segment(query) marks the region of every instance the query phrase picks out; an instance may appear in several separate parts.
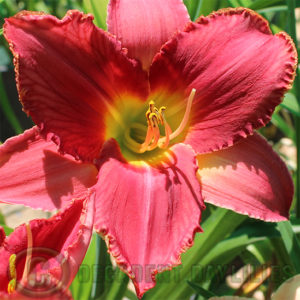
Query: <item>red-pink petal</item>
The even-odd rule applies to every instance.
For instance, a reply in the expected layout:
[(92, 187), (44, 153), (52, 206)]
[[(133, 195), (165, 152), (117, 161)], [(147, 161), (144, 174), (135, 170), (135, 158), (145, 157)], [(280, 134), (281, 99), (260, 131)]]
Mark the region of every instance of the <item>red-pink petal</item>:
[(147, 97), (148, 91), (147, 75), (136, 61), (128, 59), (119, 42), (113, 37), (95, 26), (92, 21), (94, 17), (75, 11), (69, 11), (65, 17), (61, 20), (49, 15), (31, 12), (22, 12), (6, 20), (4, 27), (4, 34), (10, 45), (14, 58), (19, 94), (25, 110), (32, 118), (35, 123), (41, 127), (43, 133), (49, 135), (60, 147), (62, 151), (85, 160), (92, 160), (99, 155), (106, 134), (105, 125), (106, 117), (116, 114), (116, 110), (113, 106), (120, 102), (135, 99), (143, 100)]
[(284, 163), (272, 149), (265, 139), (255, 134), (227, 149), (207, 154), (198, 155), (198, 161), (199, 169), (198, 173), (201, 184), (204, 200), (215, 205), (231, 209), (239, 213), (244, 214), (267, 221), (278, 221), (287, 220), (289, 216), (289, 211), (293, 196), (293, 183), (290, 175)]
[(111, 0), (108, 9), (108, 17), (107, 21), (108, 27), (108, 31), (117, 36), (121, 41), (123, 46), (127, 48), (130, 56), (140, 60), (142, 62), (144, 69), (148, 69), (154, 56), (160, 48), (176, 31), (184, 29), (185, 25), (189, 20), (189, 16), (185, 6), (181, 0), (121, 0)]
[[(79, 199), (75, 200), (66, 208), (49, 219), (38, 219), (30, 221), (29, 225), (31, 230), (33, 243), (32, 249), (32, 268), (31, 273), (36, 272), (36, 281), (41, 276), (47, 274), (52, 276), (62, 289), (67, 289), (75, 276), (88, 248), (93, 228), (94, 214), (94, 198), (91, 194), (89, 200)], [(0, 266), (0, 291), (6, 294), (9, 280), (8, 262), (11, 255), (16, 254), (16, 260), (17, 280), (20, 284), (19, 288), (26, 294), (32, 292), (36, 294), (38, 291), (34, 289), (30, 290), (30, 286), (21, 286), (21, 278), (23, 273), (28, 244), (27, 245), (28, 237), (25, 225), (21, 225), (7, 238), (0, 250), (1, 261)], [(54, 289), (53, 292), (58, 291)]]
[(6, 237), (6, 235), (3, 227), (1, 225), (0, 228), (0, 247), (1, 247)]
[(96, 194), (96, 204), (95, 227), (97, 231), (108, 238), (109, 250), (116, 259), (117, 263), (123, 268), (133, 281), (139, 298), (148, 290), (155, 286), (155, 275), (160, 271), (171, 268), (180, 263), (180, 255), (184, 250), (192, 245), (195, 232), (200, 231), (199, 223), (204, 206), (200, 192), (200, 187), (196, 177), (197, 166), (193, 149), (181, 143), (173, 147), (163, 156), (158, 164), (152, 165), (142, 162), (135, 164), (129, 163), (124, 160), (115, 141), (110, 139), (104, 146), (101, 157), (98, 182), (95, 186)]
[[(266, 20), (251, 10), (242, 8), (219, 10), (208, 17), (201, 17), (197, 23), (191, 23), (184, 32), (180, 33), (164, 46), (160, 52), (155, 58), (150, 71), (151, 89), (161, 103), (176, 96), (183, 112), (185, 107), (183, 100), (194, 87), (197, 91), (190, 118), (190, 127), (184, 142), (191, 145), (197, 153), (204, 153), (230, 146), (235, 142), (252, 133), (254, 129), (261, 127), (269, 121), (275, 106), (279, 104), (285, 91), (290, 88), (294, 77), (297, 61), (297, 54), (292, 40), (287, 34), (283, 33), (272, 35)], [(172, 109), (172, 103), (169, 103), (166, 118)], [(178, 114), (174, 116), (179, 124), (180, 120)], [(177, 105), (174, 100), (173, 105)]]
[(94, 165), (75, 161), (73, 157), (68, 155), (62, 156), (57, 151), (57, 146), (52, 142), (45, 141), (39, 134), (40, 133), (36, 126), (20, 135), (9, 139), (4, 144), (0, 146), (0, 201), (15, 204), (23, 204), (35, 208), (39, 208), (47, 210), (52, 210), (62, 207), (74, 197), (80, 197), (86, 195), (87, 189), (96, 182), (97, 169)]

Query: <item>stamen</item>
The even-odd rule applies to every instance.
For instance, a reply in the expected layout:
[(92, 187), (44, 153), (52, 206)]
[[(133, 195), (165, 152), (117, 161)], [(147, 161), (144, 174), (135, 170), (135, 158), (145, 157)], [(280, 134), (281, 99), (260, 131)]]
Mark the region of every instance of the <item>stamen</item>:
[(148, 146), (147, 150), (150, 151), (157, 147), (158, 142), (160, 137), (160, 133), (159, 129), (157, 116), (156, 113), (152, 113), (149, 117), (151, 122), (153, 134), (154, 139), (153, 143), (149, 146)]
[[(143, 153), (146, 151), (150, 151), (158, 147), (164, 149), (168, 147), (170, 141), (178, 136), (182, 133), (186, 126), (188, 122), (191, 110), (193, 100), (194, 100), (196, 89), (192, 89), (187, 101), (187, 104), (183, 119), (177, 129), (172, 133), (171, 128), (166, 120), (164, 112), (167, 108), (163, 106), (158, 110), (155, 106), (154, 102), (152, 101), (149, 102), (149, 107), (145, 115), (147, 120), (148, 126), (146, 135), (145, 140), (142, 144), (140, 144), (133, 140), (130, 135), (130, 128), (127, 129), (125, 133), (125, 142), (128, 147), (133, 151), (137, 153)], [(165, 136), (160, 138), (159, 124), (163, 125), (165, 130)], [(139, 124), (134, 123), (131, 128), (135, 127)]]
[[(175, 138), (180, 135), (186, 126), (188, 122), (189, 116), (191, 111), (192, 103), (194, 99), (196, 91), (196, 89), (192, 89), (192, 90), (187, 101), (187, 105), (185, 113), (183, 118), (178, 128), (170, 135), (169, 139), (171, 140)], [(165, 142), (166, 138), (164, 137), (162, 138), (161, 138), (159, 142)]]
[(8, 294), (12, 294), (16, 289), (16, 279), (13, 279), (9, 281), (7, 290), (8, 292)]
[(153, 138), (154, 134), (152, 126), (148, 126), (146, 137), (144, 143), (142, 144), (139, 152), (142, 153), (144, 153), (147, 149), (148, 146), (151, 142)]
[(10, 277), (13, 278), (11, 279), (16, 278), (16, 265), (15, 267), (16, 259), (16, 254), (12, 254), (9, 258), (9, 269)]
[(165, 141), (163, 142), (159, 142), (158, 145), (159, 148), (164, 149), (168, 147), (170, 139), (170, 134), (171, 136), (172, 131), (169, 125), (166, 120), (165, 115), (164, 117), (164, 112), (166, 108), (165, 107), (161, 107), (159, 111), (160, 113), (161, 118), (161, 122), (164, 126), (165, 130)]
[(12, 254), (9, 258), (9, 274), (11, 279), (8, 284), (8, 288), (7, 289), (9, 294), (13, 293), (15, 291), (16, 287), (17, 272), (16, 271), (16, 254)]
[(29, 275), (31, 266), (32, 250), (33, 245), (32, 232), (29, 224), (26, 224), (27, 238), (27, 250), (26, 259), (24, 267), (23, 275), (21, 280), (21, 284), (24, 285), (28, 284), (27, 283), (27, 279)]

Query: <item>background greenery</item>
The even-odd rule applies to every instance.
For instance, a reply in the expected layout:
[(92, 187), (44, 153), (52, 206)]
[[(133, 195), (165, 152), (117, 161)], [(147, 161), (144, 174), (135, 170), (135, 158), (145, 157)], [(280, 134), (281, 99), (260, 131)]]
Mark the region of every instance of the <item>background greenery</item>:
[[(286, 94), (283, 102), (276, 110), (270, 123), (261, 132), (273, 145), (275, 150), (285, 159), (294, 179), (296, 190), (290, 222), (266, 223), (248, 218), (227, 210), (208, 205), (203, 217), (202, 226), (205, 232), (196, 236), (194, 246), (182, 257), (183, 265), (159, 275), (157, 286), (146, 294), (143, 299), (191, 299), (206, 299), (213, 295), (230, 295), (259, 296), (269, 299), (271, 294), (286, 279), (300, 272), (300, 244), (298, 238), (300, 234), (300, 170), (296, 162), (296, 157), (300, 158), (300, 112), (299, 108), (300, 94), (300, 79), (298, 75), (292, 90)], [(80, 270), (71, 287), (72, 294), (75, 300), (96, 299), (121, 299), (125, 296), (129, 299), (137, 299), (126, 275), (112, 264), (104, 242), (98, 237), (94, 236), (88, 252)], [(287, 31), (296, 42), (296, 26), (295, 7), (300, 7), (300, 1), (287, 0), (184, 0), (192, 20), (223, 7), (248, 7), (263, 15), (270, 22), (272, 32)], [(0, 30), (0, 142), (32, 126), (32, 122), (21, 110), (15, 86), (11, 54)], [(23, 9), (43, 11), (61, 17), (70, 9), (78, 9), (94, 14), (96, 25), (105, 29), (107, 0), (0, 0), (0, 29), (5, 19)], [(0, 224), (4, 225), (7, 233), (12, 232), (5, 224), (5, 218), (0, 215)]]

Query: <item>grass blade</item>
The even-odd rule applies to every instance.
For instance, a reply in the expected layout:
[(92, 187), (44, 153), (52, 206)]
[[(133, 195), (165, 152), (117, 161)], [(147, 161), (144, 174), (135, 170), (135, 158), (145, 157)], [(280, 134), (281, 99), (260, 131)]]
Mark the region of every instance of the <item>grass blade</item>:
[(95, 19), (95, 24), (99, 27), (105, 30), (107, 29), (106, 21), (107, 13), (108, 0), (83, 0), (83, 6), (86, 13), (90, 13), (94, 15)]
[(277, 226), (280, 232), (286, 249), (289, 255), (297, 273), (297, 274), (300, 273), (300, 260), (299, 256), (300, 252), (300, 245), (299, 241), (297, 237), (294, 233), (291, 225), (289, 221), (285, 221), (283, 222), (279, 222)]

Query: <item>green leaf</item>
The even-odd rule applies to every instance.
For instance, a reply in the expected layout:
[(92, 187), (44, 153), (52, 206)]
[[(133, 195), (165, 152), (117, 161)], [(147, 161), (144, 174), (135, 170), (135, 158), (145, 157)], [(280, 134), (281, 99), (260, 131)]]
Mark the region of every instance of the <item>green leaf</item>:
[(1, 45), (0, 46), (0, 73), (1, 71), (1, 67), (9, 65), (11, 61), (10, 58), (10, 57), (7, 52), (5, 47)]
[(134, 294), (131, 290), (127, 289), (125, 292), (124, 296), (130, 300), (138, 300), (138, 299), (135, 293)]
[[(11, 0), (0, 0), (0, 6), (5, 8), (7, 11), (7, 16), (9, 15), (13, 15), (17, 13), (18, 11), (18, 7), (16, 2)], [(1, 21), (1, 17), (0, 15), (0, 19)]]
[(293, 140), (295, 139), (295, 133), (294, 129), (290, 127), (278, 113), (274, 113), (272, 117), (271, 122), (281, 130), (285, 135)]
[(95, 18), (95, 24), (99, 27), (105, 30), (107, 29), (106, 21), (107, 15), (107, 8), (109, 0), (83, 0), (83, 7), (85, 12), (93, 14)]
[(186, 6), (191, 19), (191, 20), (195, 20), (196, 10), (197, 12), (197, 6), (199, 1), (193, 0), (184, 0), (184, 3)]
[(290, 221), (292, 225), (293, 230), (295, 234), (300, 234), (300, 219), (293, 217), (292, 218), (291, 216)]
[(277, 225), (280, 232), (286, 249), (289, 255), (297, 273), (297, 274), (300, 273), (300, 261), (299, 257), (300, 251), (300, 243), (297, 237), (294, 233), (290, 222), (289, 221), (285, 221), (283, 222), (279, 222)]
[[(193, 291), (186, 281), (188, 278), (193, 282), (198, 273), (198, 268), (196, 271), (195, 266), (199, 266), (202, 262), (205, 256), (209, 254), (214, 248), (221, 241), (234, 231), (248, 216), (237, 214), (232, 211), (220, 208), (218, 208), (201, 224), (204, 231), (203, 233), (196, 235), (193, 247), (182, 255), (182, 262), (183, 268), (180, 269), (180, 278), (172, 281), (167, 284), (166, 286), (165, 281), (160, 281), (164, 273), (159, 275), (157, 281), (158, 283), (156, 288), (148, 292), (143, 298), (153, 300), (168, 299), (188, 299), (188, 295), (192, 295)], [(178, 273), (179, 269), (172, 270), (172, 275)]]
[(114, 273), (114, 279), (110, 287), (106, 290), (105, 294), (101, 297), (101, 300), (112, 300), (123, 299), (124, 296), (127, 290), (127, 287), (129, 282), (129, 278), (127, 274), (126, 274), (118, 268), (117, 268)]
[(286, 5), (282, 5), (278, 6), (274, 6), (261, 9), (257, 10), (256, 10), (259, 14), (268, 13), (278, 12), (283, 11), (287, 11), (288, 9)]
[(273, 23), (271, 23), (270, 26), (271, 30), (273, 34), (276, 34), (283, 31), (283, 29), (275, 24)]
[(272, 6), (277, 5), (282, 3), (282, 0), (257, 0), (252, 3), (252, 4), (248, 6), (250, 9), (257, 10)]
[(265, 264), (263, 263), (269, 262), (272, 256), (272, 247), (270, 242), (269, 239), (266, 238), (266, 239), (255, 244), (256, 245), (252, 244), (247, 247), (247, 250), (254, 255), (254, 256), (260, 264)]
[(266, 240), (266, 239), (280, 237), (278, 230), (276, 228), (275, 224), (271, 224), (260, 222), (256, 222), (248, 225), (242, 226), (236, 231), (228, 238), (222, 241), (212, 248), (210, 252), (202, 259), (201, 264), (206, 265), (212, 262), (215, 264), (225, 264), (229, 262), (249, 245)]
[(8, 98), (6, 92), (5, 87), (3, 81), (1, 71), (0, 74), (0, 106), (6, 117), (9, 122), (15, 131), (16, 134), (19, 134), (23, 131), (21, 126), (11, 106)]
[(4, 215), (0, 212), (0, 226), (2, 226), (6, 224)]
[(286, 93), (286, 94), (283, 101), (280, 105), (281, 106), (288, 110), (292, 113), (298, 116), (300, 116), (300, 112), (299, 105), (295, 96), (291, 93)]
[(0, 36), (3, 35), (3, 28), (0, 28)]
[(93, 236), (89, 247), (85, 257), (74, 280), (73, 281), (70, 288), (72, 295), (74, 299), (86, 300), (90, 300), (90, 296), (93, 282), (93, 271), (95, 262), (96, 254), (96, 234), (93, 234)]
[(217, 295), (203, 288), (197, 284), (193, 282), (187, 281), (190, 286), (195, 290), (197, 294), (202, 296), (206, 299), (210, 299), (208, 298), (213, 297)]
[(219, 7), (219, 1), (217, 0), (195, 0), (195, 1), (197, 4), (195, 8), (194, 6), (193, 17), (191, 17), (192, 20), (196, 20), (200, 15), (205, 15), (205, 16), (209, 14), (213, 11), (218, 9)]
[(252, 0), (240, 0), (240, 2), (241, 6), (246, 7), (250, 6), (252, 4)]
[(103, 293), (105, 285), (104, 286), (105, 278), (105, 270), (106, 250), (105, 243), (102, 239), (100, 235), (96, 235), (96, 255), (95, 264), (94, 277), (92, 289), (91, 293), (91, 297), (94, 299), (97, 298)]
[(252, 1), (250, 0), (228, 0), (231, 6), (236, 7), (247, 7), (252, 4)]
[(275, 288), (277, 287), (283, 282), (289, 278), (295, 275), (296, 275), (296, 271), (293, 265), (293, 263), (290, 256), (286, 249), (285, 245), (281, 237), (276, 239), (271, 239), (270, 241), (273, 247), (276, 260), (276, 264), (277, 272), (275, 268), (274, 271), (274, 276), (276, 273), (276, 280), (274, 280)]
[(14, 230), (11, 228), (3, 224), (0, 225), (2, 226), (4, 230), (6, 235), (9, 236)]

